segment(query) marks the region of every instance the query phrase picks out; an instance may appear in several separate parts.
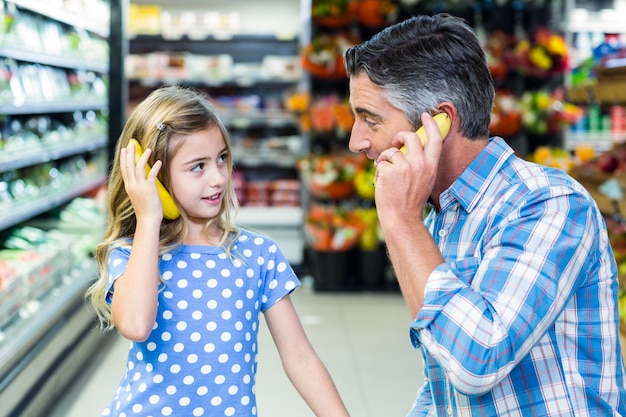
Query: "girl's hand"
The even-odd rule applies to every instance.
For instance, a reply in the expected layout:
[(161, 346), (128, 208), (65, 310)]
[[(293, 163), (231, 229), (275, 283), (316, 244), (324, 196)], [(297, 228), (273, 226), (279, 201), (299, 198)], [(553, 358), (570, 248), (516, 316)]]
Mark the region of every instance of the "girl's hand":
[(157, 192), (156, 181), (157, 175), (162, 165), (162, 161), (156, 161), (146, 177), (146, 165), (151, 153), (151, 149), (147, 149), (135, 163), (135, 146), (132, 142), (125, 148), (121, 149), (120, 160), (120, 166), (125, 188), (135, 212), (137, 219), (151, 219), (160, 223), (163, 218), (163, 207)]

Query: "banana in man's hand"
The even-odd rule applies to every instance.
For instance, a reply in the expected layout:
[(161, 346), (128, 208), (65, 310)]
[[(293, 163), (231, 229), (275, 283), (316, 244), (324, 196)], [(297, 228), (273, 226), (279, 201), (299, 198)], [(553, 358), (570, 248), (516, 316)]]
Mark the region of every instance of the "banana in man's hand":
[[(445, 113), (438, 113), (433, 116), (433, 119), (436, 121), (439, 128), (442, 139), (445, 139), (449, 132), (450, 131), (451, 123), (449, 116)], [(426, 131), (424, 126), (422, 126), (415, 132), (418, 136), (423, 148), (428, 140), (427, 136)], [(405, 145), (398, 149), (404, 154), (406, 154), (406, 150)], [(375, 176), (373, 182), (375, 186), (376, 181), (376, 177)]]

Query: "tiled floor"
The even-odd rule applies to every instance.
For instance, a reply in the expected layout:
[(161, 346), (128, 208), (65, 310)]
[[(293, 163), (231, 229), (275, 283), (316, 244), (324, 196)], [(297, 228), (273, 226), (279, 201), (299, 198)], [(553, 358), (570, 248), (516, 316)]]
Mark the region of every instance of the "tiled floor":
[[(420, 353), (411, 347), (408, 337), (409, 315), (400, 293), (329, 293), (313, 291), (310, 286), (304, 286), (293, 294), (292, 298), (311, 341), (330, 372), (352, 416), (357, 417), (404, 417), (409, 409), (417, 390), (422, 383), (422, 363)], [(66, 393), (49, 417), (97, 417), (108, 401), (122, 373), (128, 342), (115, 336), (92, 360), (91, 364)], [(286, 377), (266, 326), (262, 323), (260, 333), (259, 369), (257, 379), (257, 395), (260, 417), (308, 417), (313, 416)]]

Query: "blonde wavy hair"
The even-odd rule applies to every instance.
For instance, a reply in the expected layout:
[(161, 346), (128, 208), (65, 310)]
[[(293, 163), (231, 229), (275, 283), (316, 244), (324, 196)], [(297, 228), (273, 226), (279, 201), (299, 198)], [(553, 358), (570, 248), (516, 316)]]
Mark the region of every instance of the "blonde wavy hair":
[[(108, 179), (106, 200), (107, 216), (107, 225), (103, 240), (95, 249), (95, 257), (98, 267), (98, 277), (87, 290), (86, 297), (96, 312), (102, 329), (106, 331), (113, 329), (110, 304), (105, 301), (108, 272), (107, 267), (109, 254), (113, 249), (131, 244), (136, 226), (136, 217), (130, 200), (125, 190), (120, 168), (120, 150), (128, 146), (130, 139), (137, 139), (143, 149), (151, 148), (152, 153), (148, 162), (151, 166), (158, 159), (163, 163), (158, 175), (159, 179), (166, 189), (170, 189), (169, 163), (179, 148), (186, 135), (214, 127), (218, 127), (223, 136), (229, 155), (233, 155), (228, 132), (209, 99), (204, 93), (187, 87), (167, 86), (155, 90), (133, 110), (128, 119), (117, 143), (114, 159)], [(238, 208), (238, 203), (232, 182), (228, 182), (219, 215), (208, 220), (204, 228), (206, 232), (215, 228), (221, 231), (220, 246), (224, 247), (229, 256), (233, 257), (232, 248), (240, 232), (233, 219)], [(182, 243), (188, 232), (185, 212), (181, 209), (181, 216), (173, 220), (164, 219), (161, 224), (159, 248), (161, 254)], [(228, 163), (229, 178), (232, 178), (233, 162), (229, 156)]]

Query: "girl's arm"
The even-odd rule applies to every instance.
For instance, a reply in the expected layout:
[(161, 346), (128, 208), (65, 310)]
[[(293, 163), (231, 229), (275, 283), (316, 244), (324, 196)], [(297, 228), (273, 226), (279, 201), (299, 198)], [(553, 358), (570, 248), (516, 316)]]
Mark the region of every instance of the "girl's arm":
[(121, 149), (120, 160), (120, 166), (125, 187), (135, 211), (137, 223), (127, 267), (123, 275), (116, 279), (114, 286), (114, 293), (111, 306), (113, 322), (120, 333), (127, 339), (141, 342), (146, 340), (151, 332), (156, 318), (159, 277), (158, 266), (159, 237), (162, 212), (155, 183), (156, 175), (160, 167), (160, 162), (155, 163), (147, 179), (145, 175), (145, 166), (149, 153), (149, 149), (135, 165), (134, 158), (134, 149)]
[(317, 417), (344, 417), (349, 415), (330, 375), (310, 343), (306, 335), (289, 296), (286, 296), (265, 312), (265, 316), (268, 327), (276, 346), (286, 373), (291, 382), (307, 404)]

